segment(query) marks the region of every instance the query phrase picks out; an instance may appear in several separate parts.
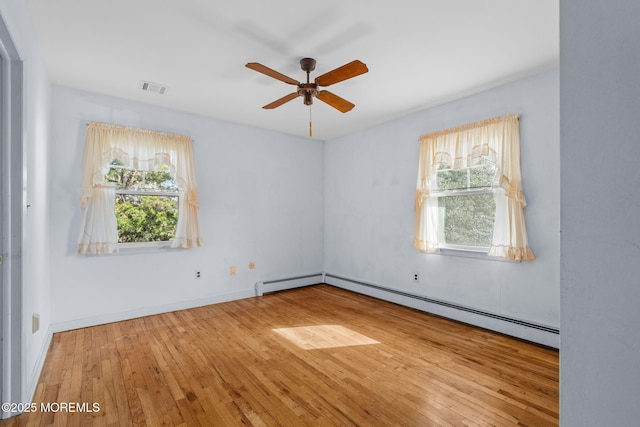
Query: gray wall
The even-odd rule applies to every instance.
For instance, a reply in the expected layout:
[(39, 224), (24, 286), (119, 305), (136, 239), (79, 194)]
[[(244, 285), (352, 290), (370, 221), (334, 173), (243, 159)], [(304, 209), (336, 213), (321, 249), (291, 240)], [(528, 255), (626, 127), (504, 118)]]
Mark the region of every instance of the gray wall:
[(561, 287), (562, 336), (561, 367), (561, 424), (565, 427), (638, 425), (640, 418), (640, 278), (638, 272), (640, 257), (640, 28), (640, 3), (636, 0), (599, 1), (593, 0), (561, 0), (561, 188), (562, 192)]
[[(56, 330), (198, 305), (252, 296), (255, 282), (323, 272), (323, 143), (230, 123), (131, 101), (54, 86), (52, 139), (56, 148), (52, 153), (52, 225), (51, 257), (53, 323)], [(159, 253), (106, 256), (79, 256), (75, 253), (82, 211), (79, 204), (84, 133), (87, 121), (99, 121), (187, 135), (193, 138), (200, 203), (200, 223), (205, 243), (203, 248), (167, 251)], [(237, 275), (230, 276), (231, 265), (237, 266)], [(202, 279), (194, 279), (196, 268), (202, 272)], [(256, 269), (248, 269), (249, 262), (255, 263)]]
[[(454, 303), (497, 314), (555, 327), (559, 327), (559, 219), (559, 79), (557, 69), (546, 72), (436, 107), (338, 139), (325, 143), (325, 272), (343, 277), (431, 298)], [(524, 189), (528, 204), (525, 210), (529, 240), (537, 259), (531, 263), (517, 263), (423, 254), (413, 248), (414, 215), (413, 211), (420, 135), (430, 132), (509, 113), (521, 113), (522, 176)], [(419, 273), (419, 283), (413, 283), (413, 273)]]

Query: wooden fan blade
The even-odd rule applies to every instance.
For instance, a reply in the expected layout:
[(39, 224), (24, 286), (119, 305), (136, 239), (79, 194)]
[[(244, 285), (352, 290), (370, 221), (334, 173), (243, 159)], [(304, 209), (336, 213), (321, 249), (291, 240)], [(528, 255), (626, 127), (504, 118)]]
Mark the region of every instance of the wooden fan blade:
[(264, 109), (273, 109), (277, 107), (298, 97), (298, 93), (291, 93), (273, 102), (262, 107)]
[(351, 62), (322, 75), (316, 78), (314, 82), (320, 86), (328, 86), (351, 78), (368, 72), (367, 66), (359, 60), (355, 60)]
[(259, 63), (254, 62), (250, 63), (246, 63), (246, 67), (258, 72), (259, 72), (276, 79), (289, 84), (296, 85), (301, 84), (298, 81), (261, 64)]
[(322, 101), (335, 108), (343, 113), (345, 113), (349, 111), (355, 107), (356, 105), (326, 90), (322, 90), (317, 93), (316, 98)]

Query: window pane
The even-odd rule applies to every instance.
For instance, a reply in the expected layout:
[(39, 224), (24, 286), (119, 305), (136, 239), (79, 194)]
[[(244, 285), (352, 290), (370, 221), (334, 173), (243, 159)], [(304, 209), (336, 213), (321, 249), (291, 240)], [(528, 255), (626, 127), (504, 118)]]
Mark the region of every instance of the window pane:
[(441, 241), (443, 243), (456, 245), (489, 247), (491, 242), (493, 231), (495, 212), (495, 203), (493, 194), (479, 194), (475, 195), (448, 196), (439, 198)]
[(156, 190), (177, 192), (178, 188), (173, 178), (167, 165), (159, 165), (155, 171), (146, 171), (128, 169), (122, 167), (122, 163), (117, 160), (111, 162), (112, 166), (105, 176), (105, 181), (115, 184), (117, 189), (132, 190), (146, 190), (151, 191)]
[(166, 191), (178, 191), (178, 188), (166, 165), (159, 166), (157, 171), (151, 171), (145, 173), (145, 189), (156, 189)]
[(496, 173), (496, 169), (494, 164), (488, 163), (490, 164), (475, 166), (469, 169), (470, 177), (470, 188), (491, 187), (493, 183)]
[(143, 176), (141, 171), (119, 168), (112, 167), (105, 176), (105, 181), (115, 184), (117, 189), (136, 189), (140, 187), (143, 180)]
[(467, 189), (467, 169), (457, 170), (445, 169), (443, 170), (439, 170), (437, 174), (437, 186), (439, 190), (444, 190)]
[(453, 170), (448, 166), (440, 165), (437, 172), (437, 186), (438, 190), (443, 191), (491, 187), (495, 178), (496, 170), (495, 165), (486, 158), (479, 158), (475, 165), (468, 168)]
[(118, 227), (118, 243), (141, 242), (168, 241), (172, 239), (175, 233), (178, 215), (178, 196), (154, 196), (117, 194), (115, 210)]

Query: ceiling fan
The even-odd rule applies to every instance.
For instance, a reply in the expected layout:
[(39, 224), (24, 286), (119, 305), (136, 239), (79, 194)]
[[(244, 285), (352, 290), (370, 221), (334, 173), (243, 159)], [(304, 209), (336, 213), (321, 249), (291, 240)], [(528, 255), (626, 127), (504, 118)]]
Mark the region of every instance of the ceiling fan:
[(367, 66), (359, 60), (355, 60), (335, 69), (315, 78), (313, 83), (310, 82), (310, 73), (315, 70), (316, 60), (312, 58), (301, 58), (300, 63), (301, 69), (307, 73), (306, 83), (302, 83), (261, 64), (255, 62), (247, 63), (246, 67), (281, 81), (285, 83), (297, 86), (296, 92), (291, 93), (269, 104), (262, 107), (265, 109), (273, 109), (300, 96), (304, 98), (304, 104), (309, 106), (312, 105), (314, 96), (343, 113), (350, 111), (356, 105), (326, 90), (318, 90), (319, 87), (325, 87), (357, 76), (368, 72)]

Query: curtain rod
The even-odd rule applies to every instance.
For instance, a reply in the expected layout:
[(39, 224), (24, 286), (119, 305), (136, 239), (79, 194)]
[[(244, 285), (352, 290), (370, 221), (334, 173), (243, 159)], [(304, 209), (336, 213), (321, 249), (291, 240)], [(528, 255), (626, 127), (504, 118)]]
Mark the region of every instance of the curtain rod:
[(426, 134), (421, 136), (420, 139), (426, 139), (458, 132), (481, 127), (494, 123), (505, 121), (515, 120), (519, 120), (520, 115), (516, 114), (509, 114), (488, 119), (472, 123), (466, 124), (451, 128), (437, 131), (432, 133)]
[(155, 135), (163, 137), (168, 137), (184, 139), (188, 139), (190, 141), (194, 141), (189, 136), (158, 131), (146, 129), (130, 127), (126, 126), (107, 123), (99, 122), (87, 122), (86, 126), (88, 127), (93, 126), (98, 127), (102, 127), (110, 129), (114, 129), (137, 132), (146, 133), (151, 135)]

